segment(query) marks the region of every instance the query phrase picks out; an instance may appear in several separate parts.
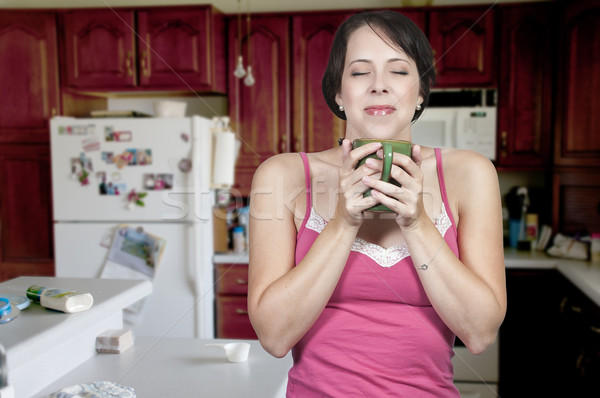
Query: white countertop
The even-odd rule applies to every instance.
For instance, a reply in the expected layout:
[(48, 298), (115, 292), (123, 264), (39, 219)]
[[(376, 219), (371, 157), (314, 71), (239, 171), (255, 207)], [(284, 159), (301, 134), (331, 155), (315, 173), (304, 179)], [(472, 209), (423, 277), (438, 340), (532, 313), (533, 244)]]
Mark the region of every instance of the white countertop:
[[(517, 251), (516, 249), (506, 248), (504, 252), (506, 268), (511, 269), (521, 268), (526, 269), (557, 269), (593, 301), (600, 306), (600, 264), (591, 264), (590, 262), (557, 258), (549, 256), (543, 252), (535, 251)], [(218, 253), (214, 255), (213, 260), (215, 264), (225, 263), (232, 264), (248, 264), (249, 261), (248, 252), (239, 254), (235, 253)]]
[(95, 354), (95, 337), (108, 328), (122, 328), (122, 309), (151, 294), (152, 286), (149, 281), (100, 279), (37, 277), (19, 277), (0, 284), (0, 293), (25, 296), (28, 287), (32, 285), (59, 288), (91, 293), (95, 301), (91, 309), (73, 314), (69, 314), (47, 309), (34, 302), (26, 309), (22, 310), (17, 318), (8, 323), (0, 325), (0, 340), (6, 349), (7, 355), (8, 383), (14, 387), (16, 397), (27, 397), (52, 382)]
[(284, 397), (287, 384), (287, 373), (292, 364), (291, 353), (281, 359), (273, 357), (262, 348), (257, 340), (242, 340), (251, 344), (248, 361), (236, 363), (228, 362), (223, 348), (205, 347), (205, 343), (220, 342), (229, 342), (234, 340), (214, 340), (171, 338), (137, 337), (134, 346), (121, 354), (98, 354), (65, 376), (43, 389), (36, 397), (41, 397), (69, 386), (96, 381), (108, 380), (127, 386), (133, 387), (137, 397), (225, 397), (229, 398), (244, 397)]
[(509, 269), (556, 269), (562, 274), (592, 300), (596, 305), (600, 306), (600, 264), (593, 264), (587, 261), (574, 260), (551, 257), (542, 252), (538, 252), (518, 251), (514, 249), (505, 249), (505, 266)]

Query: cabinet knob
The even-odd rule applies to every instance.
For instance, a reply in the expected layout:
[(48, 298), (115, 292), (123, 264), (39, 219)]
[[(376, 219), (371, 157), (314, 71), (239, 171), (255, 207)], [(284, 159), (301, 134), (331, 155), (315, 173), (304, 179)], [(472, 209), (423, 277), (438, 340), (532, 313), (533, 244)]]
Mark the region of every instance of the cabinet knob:
[(241, 285), (247, 285), (248, 283), (248, 281), (244, 279), (240, 278), (239, 278), (235, 280), (236, 284)]

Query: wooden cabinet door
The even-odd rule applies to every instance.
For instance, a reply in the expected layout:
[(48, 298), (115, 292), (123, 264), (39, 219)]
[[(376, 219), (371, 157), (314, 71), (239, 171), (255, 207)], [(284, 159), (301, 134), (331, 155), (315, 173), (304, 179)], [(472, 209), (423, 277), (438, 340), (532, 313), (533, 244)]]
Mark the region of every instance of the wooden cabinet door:
[(48, 119), (58, 112), (59, 105), (55, 14), (51, 12), (24, 12), (3, 10), (0, 15), (0, 143), (49, 143)]
[(294, 16), (292, 23), (293, 34), (292, 39), (293, 43), (292, 72), (293, 96), (293, 145), (292, 150), (310, 152), (320, 151), (332, 148), (338, 145), (337, 140), (345, 136), (345, 122), (334, 115), (327, 105), (324, 98), (321, 85), (324, 72), (329, 59), (330, 50), (334, 35), (341, 22), (348, 17), (351, 13), (319, 13)]
[(557, 114), (555, 150), (555, 163), (559, 165), (600, 166), (600, 78), (600, 5), (597, 0), (562, 2), (563, 8), (558, 13), (564, 17), (560, 32), (562, 43), (559, 62), (557, 106)]
[[(289, 48), (290, 47), (288, 18), (284, 16), (256, 16), (251, 18), (251, 29), (249, 35), (244, 27), (241, 38), (238, 42), (237, 18), (229, 19), (229, 65), (228, 70), (229, 86), (228, 90), (229, 110), (232, 127), (241, 141), (241, 147), (236, 167), (236, 183), (234, 187), (243, 195), (249, 194), (252, 177), (255, 169), (266, 159), (278, 153), (290, 151), (290, 125)], [(239, 42), (241, 42), (241, 51), (246, 69), (251, 64), (255, 82), (254, 86), (246, 86), (243, 79), (238, 79), (233, 75), (240, 52)], [(250, 58), (248, 53), (249, 43), (251, 49)]]
[(0, 203), (0, 281), (23, 275), (35, 275), (54, 276), (51, 188), (50, 163), (50, 150), (48, 145), (1, 145), (0, 150)]
[(552, 29), (555, 25), (551, 16), (550, 2), (533, 5), (508, 6), (500, 10), (500, 44), (498, 50), (499, 61), (498, 106), (498, 166), (539, 167), (549, 165), (551, 155), (552, 133), (552, 70), (551, 43), (554, 42)]
[[(209, 7), (196, 7), (192, 9), (178, 8), (172, 9), (164, 9), (160, 8), (137, 11), (138, 30), (139, 68), (139, 81), (141, 86), (164, 87), (176, 88), (192, 91), (209, 89), (215, 87), (225, 92), (224, 69), (225, 58), (223, 49), (215, 49), (215, 43), (220, 43), (222, 47), (225, 33), (223, 29), (222, 17), (213, 19), (213, 10)], [(213, 30), (214, 25), (219, 25), (220, 30)], [(217, 79), (217, 75), (222, 75), (223, 79)]]
[(493, 47), (494, 43), (494, 10), (490, 7), (466, 7), (458, 9), (454, 8), (446, 10), (437, 9), (430, 12), (429, 29), (429, 39), (435, 53), (437, 76), (437, 86), (441, 87), (454, 86), (482, 86), (489, 85), (494, 83)]
[(552, 214), (553, 230), (573, 236), (583, 232), (591, 233), (599, 231), (600, 225), (600, 168), (579, 168), (562, 168), (554, 172), (553, 179), (553, 195), (552, 199), (553, 207)]
[(99, 89), (112, 88), (116, 89), (132, 87), (136, 85), (135, 55), (134, 37), (135, 33), (134, 12), (130, 10), (104, 9), (67, 11), (62, 16), (64, 55), (64, 67), (63, 76), (67, 87), (84, 88), (95, 88)]

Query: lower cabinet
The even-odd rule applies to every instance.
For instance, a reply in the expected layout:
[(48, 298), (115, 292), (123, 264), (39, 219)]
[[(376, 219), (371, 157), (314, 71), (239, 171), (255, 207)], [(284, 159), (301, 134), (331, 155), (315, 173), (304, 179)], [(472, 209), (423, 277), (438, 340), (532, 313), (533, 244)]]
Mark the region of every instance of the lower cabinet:
[(500, 396), (513, 398), (562, 396), (567, 397), (598, 397), (600, 390), (600, 308), (555, 269), (509, 269), (507, 273), (507, 291), (508, 305), (506, 317), (500, 331)]
[(250, 322), (247, 307), (248, 264), (215, 264), (216, 296), (216, 326), (215, 335), (217, 338), (234, 339), (258, 339)]

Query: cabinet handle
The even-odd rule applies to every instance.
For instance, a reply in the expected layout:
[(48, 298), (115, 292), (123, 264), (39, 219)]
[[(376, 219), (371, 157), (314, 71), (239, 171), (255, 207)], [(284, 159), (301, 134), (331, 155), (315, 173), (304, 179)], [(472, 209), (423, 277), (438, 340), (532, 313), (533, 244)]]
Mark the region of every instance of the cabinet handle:
[(127, 54), (126, 60), (126, 64), (127, 72), (128, 76), (133, 76), (133, 71), (131, 65), (132, 56), (133, 56), (131, 51), (128, 51)]
[(505, 131), (504, 130), (501, 134), (501, 151), (502, 157), (506, 157), (507, 153), (506, 151), (507, 145), (507, 132)]
[(52, 117), (56, 116), (57, 112), (56, 108), (53, 107), (51, 110), (51, 115)]
[(287, 135), (285, 134), (281, 137), (280, 144), (280, 151), (278, 152), (282, 153), (286, 152)]
[(237, 313), (235, 314), (242, 315), (248, 315), (248, 311), (243, 309), (237, 308), (235, 312)]
[(236, 279), (235, 282), (239, 285), (247, 285), (248, 283), (248, 281), (244, 279), (240, 278)]
[(150, 75), (149, 68), (149, 60), (148, 58), (149, 54), (147, 50), (144, 50), (142, 53), (141, 63), (142, 69), (142, 73), (144, 76), (148, 76)]

